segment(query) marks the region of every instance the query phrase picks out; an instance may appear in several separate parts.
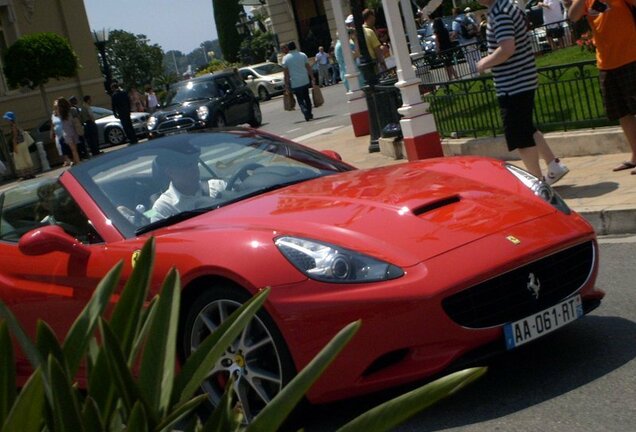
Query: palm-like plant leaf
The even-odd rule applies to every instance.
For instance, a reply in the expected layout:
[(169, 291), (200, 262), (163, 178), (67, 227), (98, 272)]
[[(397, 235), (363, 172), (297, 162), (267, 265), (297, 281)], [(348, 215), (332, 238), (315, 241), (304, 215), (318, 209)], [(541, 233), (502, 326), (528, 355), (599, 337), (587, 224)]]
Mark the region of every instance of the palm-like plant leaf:
[(10, 410), (14, 403), (16, 396), (16, 373), (14, 360), (12, 343), (7, 326), (5, 321), (0, 320), (0, 427), (4, 422)]
[(36, 345), (42, 358), (48, 358), (51, 354), (65, 369), (65, 361), (63, 352), (56, 335), (48, 324), (38, 319), (36, 326)]
[(145, 410), (144, 405), (139, 401), (134, 405), (127, 423), (126, 431), (135, 432), (148, 432), (148, 422)]
[(25, 354), (34, 370), (41, 366), (43, 362), (43, 360), (37, 348), (29, 338), (13, 314), (1, 300), (0, 302), (0, 319), (5, 320), (11, 332), (15, 337), (19, 344), (24, 354)]
[(119, 261), (106, 275), (99, 283), (93, 295), (73, 324), (67, 335), (63, 345), (64, 356), (71, 376), (75, 375), (86, 350), (95, 328), (115, 289), (119, 281), (123, 264)]
[(154, 260), (154, 250), (155, 242), (152, 236), (144, 245), (130, 277), (127, 281), (110, 319), (110, 325), (114, 333), (119, 339), (124, 355), (130, 360), (132, 347), (140, 324), (141, 316), (140, 312), (147, 297), (151, 279)]
[(70, 380), (64, 368), (52, 354), (48, 358), (48, 364), (49, 374), (51, 381), (51, 387), (54, 391), (53, 399), (49, 401), (49, 405), (52, 409), (55, 423), (55, 430), (64, 431), (73, 431), (80, 432), (84, 431), (82, 424), (79, 406), (70, 383)]
[(87, 396), (84, 401), (84, 405), (82, 409), (82, 423), (86, 431), (104, 431), (104, 426), (100, 417), (99, 409), (95, 401), (91, 396)]
[[(204, 431), (225, 431), (232, 432), (237, 431), (241, 423), (240, 418), (236, 418), (237, 414), (232, 410), (235, 405), (235, 392), (227, 390), (229, 391), (225, 391), (218, 405), (206, 421), (203, 428)], [(234, 378), (230, 377), (226, 387), (228, 389), (232, 389), (234, 386)]]
[(168, 432), (173, 431), (175, 426), (178, 422), (192, 414), (197, 407), (207, 399), (207, 395), (200, 395), (195, 397), (181, 405), (176, 407), (172, 407), (171, 410), (158, 426), (156, 428), (157, 431)]
[(377, 432), (390, 430), (420, 411), (432, 405), (441, 399), (451, 395), (480, 377), (486, 372), (487, 368), (481, 367), (463, 370), (441, 378), (412, 391), (388, 401), (361, 415), (338, 430), (338, 432), (355, 432), (359, 431), (372, 432)]
[(161, 418), (167, 413), (173, 388), (176, 363), (176, 345), (181, 287), (178, 272), (173, 268), (165, 279), (157, 305), (157, 309), (150, 325), (149, 334), (153, 336), (146, 341), (140, 370), (139, 383), (140, 390), (151, 411), (148, 416)]
[(18, 395), (13, 406), (0, 430), (3, 432), (13, 432), (17, 431), (24, 432), (40, 432), (42, 428), (43, 417), (46, 402), (43, 378), (39, 368), (34, 371)]
[(269, 403), (263, 409), (246, 429), (251, 432), (261, 431), (265, 432), (277, 430), (310, 387), (314, 383), (360, 328), (361, 322), (357, 321), (349, 324), (336, 334), (332, 339), (292, 381)]

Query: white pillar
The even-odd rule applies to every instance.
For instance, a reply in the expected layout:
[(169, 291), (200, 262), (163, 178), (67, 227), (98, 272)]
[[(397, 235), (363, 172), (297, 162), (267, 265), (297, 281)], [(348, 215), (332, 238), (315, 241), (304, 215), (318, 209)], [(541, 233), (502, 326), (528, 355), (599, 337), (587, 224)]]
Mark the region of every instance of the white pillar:
[(359, 72), (354, 60), (349, 43), (349, 38), (345, 23), (346, 14), (343, 9), (341, 0), (331, 0), (338, 37), (342, 46), (343, 54), (345, 60), (346, 76), (349, 85), (350, 91), (346, 92), (351, 122), (355, 136), (363, 136), (369, 134), (369, 122), (368, 109), (364, 92), (360, 89)]
[(432, 114), (428, 112), (429, 104), (422, 101), (419, 89), (420, 80), (415, 75), (406, 41), (405, 33), (400, 14), (398, 3), (393, 0), (382, 0), (384, 10), (390, 37), (396, 60), (398, 80), (396, 84), (402, 94), (403, 106), (397, 110), (403, 117), (400, 122), (407, 156), (409, 160), (414, 160), (432, 157), (443, 156), (440, 138)]
[(419, 40), (417, 33), (417, 27), (410, 0), (400, 0), (405, 23), (408, 37), (410, 44), (411, 57), (418, 58), (424, 53), (421, 46)]

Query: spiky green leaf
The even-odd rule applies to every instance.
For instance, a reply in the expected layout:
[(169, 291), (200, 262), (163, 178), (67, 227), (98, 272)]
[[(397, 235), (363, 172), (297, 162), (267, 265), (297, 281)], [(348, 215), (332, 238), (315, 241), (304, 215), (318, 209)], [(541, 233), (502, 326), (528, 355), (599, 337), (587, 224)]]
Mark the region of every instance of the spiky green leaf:
[(234, 387), (234, 379), (232, 376), (227, 384), (226, 389), (220, 401), (206, 421), (203, 428), (204, 431), (225, 431), (232, 432), (238, 430), (241, 425), (242, 416), (237, 417), (237, 413), (233, 410), (236, 400), (236, 393), (230, 390)]
[(253, 297), (233, 313), (219, 326), (217, 330), (209, 335), (189, 357), (177, 377), (174, 388), (173, 401), (177, 400), (181, 403), (190, 398), (199, 388), (201, 384), (220, 357), (252, 319), (262, 306), (270, 292), (270, 288), (266, 288)]
[(191, 415), (197, 407), (207, 399), (207, 395), (200, 395), (195, 397), (183, 404), (172, 409), (156, 428), (157, 431), (166, 432), (174, 431), (174, 426), (183, 419)]
[(0, 426), (3, 424), (16, 398), (16, 374), (13, 351), (12, 342), (8, 330), (6, 322), (0, 319)]
[(261, 431), (265, 432), (276, 430), (280, 427), (290, 413), (313, 384), (341, 351), (360, 328), (361, 322), (357, 321), (349, 324), (336, 334), (332, 339), (288, 385), (268, 403), (249, 426), (247, 430), (251, 432)]
[(1, 300), (0, 303), (0, 319), (5, 320), (11, 332), (15, 337), (19, 344), (23, 352), (26, 356), (34, 369), (36, 369), (42, 365), (43, 360), (37, 348), (26, 334), (21, 326), (13, 314)]
[(87, 431), (93, 432), (94, 431), (104, 431), (104, 426), (100, 417), (99, 409), (94, 399), (90, 395), (85, 398), (84, 403), (81, 414), (82, 418), (82, 423)]
[(135, 432), (148, 432), (148, 422), (145, 411), (144, 406), (139, 400), (134, 405), (127, 423), (126, 431)]
[(89, 376), (88, 387), (88, 392), (95, 400), (96, 404), (99, 408), (101, 418), (105, 420), (111, 418), (115, 408), (116, 394), (115, 383), (111, 378), (106, 353), (100, 349)]
[(71, 385), (70, 380), (64, 368), (53, 355), (49, 355), (48, 362), (49, 375), (51, 380), (51, 387), (53, 390), (53, 398), (49, 402), (49, 406), (51, 407), (56, 426), (56, 430), (65, 431), (75, 431), (80, 432), (84, 431), (82, 424), (78, 402), (75, 397), (74, 391)]
[(339, 429), (338, 432), (356, 432), (362, 430), (366, 432), (378, 432), (391, 430), (418, 412), (425, 409), (440, 400), (451, 395), (480, 377), (486, 372), (487, 368), (481, 367), (463, 370), (441, 378), (412, 391), (388, 401), (361, 415)]
[(123, 264), (119, 261), (106, 275), (99, 283), (91, 298), (73, 324), (66, 337), (63, 346), (63, 350), (71, 376), (75, 375), (79, 367), (82, 358), (85, 354), (90, 340), (93, 335), (94, 330), (110, 299), (119, 282)]
[(65, 359), (58, 339), (52, 328), (44, 321), (38, 320), (36, 326), (36, 345), (43, 359), (44, 358), (48, 358), (51, 354), (65, 369)]
[(137, 358), (142, 349), (150, 328), (150, 322), (151, 324), (156, 310), (156, 304), (159, 296), (154, 296), (151, 300), (147, 307), (142, 311), (142, 319), (140, 323), (141, 326), (138, 332), (135, 340), (128, 360), (131, 366)]
[(138, 401), (142, 400), (141, 395), (132, 375), (131, 371), (127, 366), (125, 358), (118, 341), (111, 328), (108, 322), (102, 320), (100, 323), (100, 330), (103, 340), (103, 350), (106, 355), (108, 365), (109, 375), (116, 389), (116, 397), (121, 401), (124, 410), (125, 416), (130, 415), (134, 405)]
[(140, 325), (141, 313), (145, 301), (148, 295), (152, 274), (154, 259), (154, 238), (151, 237), (144, 245), (134, 267), (129, 279), (128, 279), (112, 314), (110, 324), (114, 334), (118, 337), (125, 357), (130, 360), (131, 352)]
[(180, 293), (181, 287), (178, 272), (173, 268), (168, 274), (163, 284), (159, 299), (157, 303), (155, 315), (150, 325), (149, 334), (153, 336), (146, 341), (140, 370), (139, 387), (151, 411), (148, 415), (161, 417), (165, 415), (170, 404), (170, 397), (172, 393), (176, 363), (176, 345), (179, 315)]
[(1, 432), (13, 432), (17, 431), (24, 432), (40, 432), (42, 425), (43, 414), (46, 402), (43, 378), (40, 369), (36, 369), (30, 377), (18, 395), (4, 423), (1, 427)]

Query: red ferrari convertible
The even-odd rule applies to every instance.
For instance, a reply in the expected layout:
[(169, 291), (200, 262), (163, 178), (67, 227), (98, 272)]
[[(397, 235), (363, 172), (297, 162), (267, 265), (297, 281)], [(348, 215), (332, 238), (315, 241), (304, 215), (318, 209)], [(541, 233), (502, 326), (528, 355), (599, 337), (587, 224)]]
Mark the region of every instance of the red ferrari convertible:
[[(501, 161), (477, 157), (450, 157), (362, 170), (311, 149), (259, 131), (230, 128), (214, 132), (179, 134), (115, 151), (72, 168), (55, 179), (41, 178), (20, 184), (0, 194), (0, 296), (33, 336), (37, 319), (43, 319), (63, 336), (105, 273), (121, 260), (126, 263), (121, 286), (132, 270), (133, 258), (150, 235), (156, 237), (155, 293), (168, 270), (175, 265), (182, 275), (183, 289), (180, 354), (185, 357), (236, 308), (262, 287), (272, 287), (266, 306), (211, 371), (204, 388), (213, 404), (219, 400), (229, 372), (239, 375), (236, 391), (248, 418), (254, 416), (344, 325), (361, 318), (361, 330), (307, 395), (310, 402), (320, 403), (372, 392), (424, 378), (494, 352), (517, 348), (580, 318), (598, 306), (605, 293), (594, 286), (599, 262), (594, 230), (549, 187), (520, 168)], [(28, 360), (18, 357), (18, 372), (29, 374)]]

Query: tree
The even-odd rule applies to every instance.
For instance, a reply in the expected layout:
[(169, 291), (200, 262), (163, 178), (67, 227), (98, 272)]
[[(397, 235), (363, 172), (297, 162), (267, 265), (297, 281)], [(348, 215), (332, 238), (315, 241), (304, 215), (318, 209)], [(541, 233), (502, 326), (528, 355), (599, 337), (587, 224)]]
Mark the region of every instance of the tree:
[(225, 60), (229, 62), (237, 62), (239, 58), (238, 54), (242, 38), (238, 33), (236, 26), (238, 19), (238, 14), (244, 7), (235, 0), (213, 0), (213, 7), (215, 22), (219, 38), (220, 46)]
[(44, 86), (51, 78), (73, 77), (77, 74), (79, 63), (77, 57), (68, 40), (54, 33), (35, 33), (21, 37), (7, 49), (4, 55), (4, 72), (10, 87), (15, 88), (22, 86), (26, 86), (32, 89), (39, 88), (46, 112), (50, 115), (50, 107)]
[(112, 68), (113, 74), (118, 80), (122, 81), (125, 87), (129, 87), (134, 86), (141, 87), (152, 82), (153, 78), (159, 76), (163, 71), (162, 63), (164, 55), (160, 46), (156, 44), (150, 45), (149, 40), (145, 35), (141, 34), (135, 35), (122, 30), (115, 30), (110, 32), (107, 48), (107, 54)]

